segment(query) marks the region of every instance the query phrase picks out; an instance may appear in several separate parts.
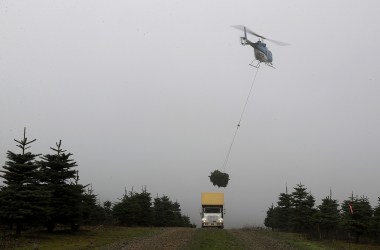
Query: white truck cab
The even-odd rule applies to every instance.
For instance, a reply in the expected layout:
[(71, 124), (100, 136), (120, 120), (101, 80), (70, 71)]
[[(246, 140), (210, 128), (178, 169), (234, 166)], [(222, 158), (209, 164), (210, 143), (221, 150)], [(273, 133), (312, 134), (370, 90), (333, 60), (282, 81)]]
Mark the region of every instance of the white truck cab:
[(224, 228), (224, 193), (204, 193), (206, 192), (202, 193), (202, 199), (201, 226), (202, 228), (209, 227), (213, 227)]

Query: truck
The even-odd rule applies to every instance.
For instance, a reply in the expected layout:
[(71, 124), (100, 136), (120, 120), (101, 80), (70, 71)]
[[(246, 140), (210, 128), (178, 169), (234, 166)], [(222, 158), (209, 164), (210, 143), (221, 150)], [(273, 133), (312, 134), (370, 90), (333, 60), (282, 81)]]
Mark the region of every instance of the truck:
[(202, 192), (201, 195), (201, 203), (202, 207), (201, 218), (201, 226), (202, 228), (211, 227), (224, 228), (224, 193), (216, 192)]

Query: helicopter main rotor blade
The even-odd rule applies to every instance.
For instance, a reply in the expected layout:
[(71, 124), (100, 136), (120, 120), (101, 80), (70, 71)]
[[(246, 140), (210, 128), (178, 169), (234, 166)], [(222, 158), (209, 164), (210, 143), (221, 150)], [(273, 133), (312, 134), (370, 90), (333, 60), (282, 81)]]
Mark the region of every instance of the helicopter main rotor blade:
[(266, 38), (266, 40), (270, 41), (278, 45), (283, 46), (287, 46), (291, 44), (283, 42), (270, 39)]
[(231, 26), (242, 31), (246, 31), (248, 33), (264, 39), (268, 39), (258, 34), (246, 27), (242, 25), (233, 25), (235, 26)]
[(246, 27), (242, 25), (235, 25), (231, 27), (244, 31), (246, 31), (248, 33), (258, 37), (272, 42), (278, 45), (283, 46), (290, 45), (290, 44), (274, 40), (270, 39), (260, 35)]

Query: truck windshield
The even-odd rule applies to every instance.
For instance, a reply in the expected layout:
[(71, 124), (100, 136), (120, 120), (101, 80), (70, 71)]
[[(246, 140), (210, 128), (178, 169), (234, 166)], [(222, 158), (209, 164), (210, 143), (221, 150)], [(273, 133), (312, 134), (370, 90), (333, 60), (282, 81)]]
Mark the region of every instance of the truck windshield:
[(220, 208), (214, 207), (205, 207), (204, 209), (204, 213), (219, 213), (221, 212)]

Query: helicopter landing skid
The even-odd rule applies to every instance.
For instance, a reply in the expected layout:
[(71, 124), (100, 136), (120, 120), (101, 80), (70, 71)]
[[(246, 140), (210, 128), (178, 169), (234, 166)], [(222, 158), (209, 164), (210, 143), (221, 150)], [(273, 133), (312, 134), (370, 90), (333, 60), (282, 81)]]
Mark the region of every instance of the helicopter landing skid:
[(265, 64), (273, 68), (273, 69), (277, 69), (270, 63), (267, 63)]
[(258, 68), (260, 67), (260, 61), (258, 61), (257, 65), (253, 65), (253, 62), (256, 60), (253, 60), (249, 65), (253, 67)]

